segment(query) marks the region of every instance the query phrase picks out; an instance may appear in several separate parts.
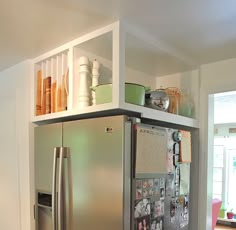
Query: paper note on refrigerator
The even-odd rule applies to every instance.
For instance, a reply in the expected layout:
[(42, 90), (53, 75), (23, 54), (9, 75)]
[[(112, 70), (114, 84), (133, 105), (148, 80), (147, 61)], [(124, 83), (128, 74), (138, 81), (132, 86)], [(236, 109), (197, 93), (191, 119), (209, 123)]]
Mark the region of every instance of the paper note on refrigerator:
[(189, 193), (189, 189), (190, 177), (190, 164), (184, 163), (179, 165), (180, 169), (180, 195), (187, 194)]
[(138, 127), (137, 129), (137, 133), (136, 156), (136, 173), (166, 173), (167, 171), (167, 134), (166, 129), (163, 128), (157, 129), (158, 128), (152, 129)]
[(188, 163), (191, 162), (191, 133), (189, 131), (185, 131), (181, 130), (182, 138), (180, 142), (180, 162), (184, 162)]

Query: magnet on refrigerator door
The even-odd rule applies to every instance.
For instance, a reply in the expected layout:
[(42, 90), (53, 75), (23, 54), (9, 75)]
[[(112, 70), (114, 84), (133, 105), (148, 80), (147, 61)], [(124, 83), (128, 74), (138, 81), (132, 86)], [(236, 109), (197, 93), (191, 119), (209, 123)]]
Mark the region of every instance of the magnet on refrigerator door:
[(165, 188), (163, 187), (164, 188), (160, 188), (160, 199), (163, 200), (164, 200), (165, 196)]
[(164, 217), (159, 218), (153, 219), (151, 221), (151, 230), (164, 230)]
[(159, 200), (157, 201), (156, 201), (152, 204), (153, 206), (152, 214), (152, 218), (156, 218), (161, 216), (162, 212), (161, 214), (161, 201)]
[(144, 217), (142, 216), (150, 215), (151, 211), (150, 204), (151, 206), (150, 201), (150, 199), (141, 199), (143, 200), (136, 201), (136, 203), (134, 209), (134, 216), (135, 218)]
[(169, 174), (167, 175), (166, 190), (166, 195), (169, 196), (173, 196), (174, 188), (174, 174)]
[(171, 223), (175, 223), (176, 219), (176, 202), (175, 198), (172, 198), (170, 202), (170, 216), (171, 220), (170, 218)]
[(136, 228), (134, 229), (139, 230), (150, 230), (150, 216), (148, 216), (150, 215), (139, 218), (136, 219)]
[(142, 192), (143, 194), (142, 187), (142, 180), (136, 180), (136, 200), (137, 200), (142, 198)]

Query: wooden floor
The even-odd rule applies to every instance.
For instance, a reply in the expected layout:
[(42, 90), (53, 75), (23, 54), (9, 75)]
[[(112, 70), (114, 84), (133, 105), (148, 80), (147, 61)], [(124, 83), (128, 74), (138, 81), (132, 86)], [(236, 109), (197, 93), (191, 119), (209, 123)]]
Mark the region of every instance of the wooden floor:
[(217, 227), (216, 225), (215, 230), (236, 230), (236, 228), (235, 228), (228, 226), (221, 225), (217, 224)]

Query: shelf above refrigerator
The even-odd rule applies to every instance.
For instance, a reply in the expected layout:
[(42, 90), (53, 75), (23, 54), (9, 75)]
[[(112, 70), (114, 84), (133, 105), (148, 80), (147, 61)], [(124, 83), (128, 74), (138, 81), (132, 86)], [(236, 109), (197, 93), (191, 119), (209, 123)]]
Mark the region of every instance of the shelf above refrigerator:
[(199, 128), (198, 120), (182, 116), (161, 111), (156, 110), (149, 108), (141, 106), (133, 105), (134, 104), (125, 103), (123, 107), (117, 108), (113, 107), (113, 103), (107, 103), (98, 105), (85, 107), (83, 110), (65, 111), (57, 113), (38, 116), (34, 118), (33, 122), (39, 124), (47, 123), (51, 123), (65, 121), (76, 119), (82, 119), (84, 118), (95, 117), (113, 115), (125, 114), (133, 116), (138, 116), (136, 117), (147, 119), (163, 122), (166, 124), (172, 125), (183, 126), (191, 128)]
[[(159, 58), (164, 56), (158, 49), (146, 44), (144, 38), (139, 39), (138, 35), (132, 36), (132, 31), (128, 29), (119, 22), (104, 27), (78, 38), (52, 51), (33, 60), (34, 65), (32, 102), (31, 121), (39, 124), (48, 123), (93, 117), (121, 114), (134, 115), (141, 118), (148, 119), (161, 123), (195, 128), (199, 127), (197, 119), (198, 115), (198, 110), (199, 88), (198, 79), (199, 75), (197, 71), (181, 74), (177, 74), (177, 76), (167, 76), (159, 77), (157, 72), (155, 72), (156, 62), (163, 65)], [(188, 88), (192, 93), (188, 95), (194, 99), (194, 108), (196, 112), (191, 118), (156, 110), (142, 106), (135, 105), (125, 102), (126, 94), (125, 87), (125, 83), (133, 83), (149, 87), (153, 90), (158, 89), (160, 85), (177, 87), (180, 89)], [(46, 114), (37, 110), (48, 104), (42, 99), (47, 97), (42, 94), (44, 90), (42, 86), (43, 84), (38, 87), (38, 83), (44, 79), (43, 75), (48, 76), (53, 75), (51, 85), (52, 86), (53, 80), (57, 80), (55, 97), (53, 97), (54, 93), (51, 87), (51, 105), (55, 104), (54, 98), (58, 99), (60, 82), (62, 82), (63, 93), (64, 111), (58, 110), (58, 103), (56, 103), (57, 107)], [(110, 103), (102, 104), (96, 104), (96, 95), (91, 89), (93, 77), (96, 70), (98, 79), (97, 84), (112, 84), (112, 98)], [(81, 57), (83, 61), (86, 56), (86, 68), (82, 68)], [(99, 67), (93, 69), (95, 60)], [(80, 81), (83, 75), (87, 81)], [(86, 82), (86, 87), (81, 87), (83, 82)], [(40, 70), (43, 76), (37, 75)], [(62, 76), (62, 80), (58, 78)], [(84, 73), (86, 71), (86, 78)]]

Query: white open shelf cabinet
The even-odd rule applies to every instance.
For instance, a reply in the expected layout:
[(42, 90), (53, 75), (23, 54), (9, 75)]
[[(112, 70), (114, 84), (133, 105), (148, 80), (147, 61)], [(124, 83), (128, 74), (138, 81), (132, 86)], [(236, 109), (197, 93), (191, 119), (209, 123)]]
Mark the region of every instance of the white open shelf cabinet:
[[(95, 116), (100, 113), (107, 114), (111, 112), (122, 111), (132, 112), (140, 114), (140, 117), (189, 127), (198, 128), (198, 120), (165, 112), (160, 111), (145, 107), (131, 104), (125, 102), (125, 82), (130, 82), (145, 85), (154, 89), (158, 88), (156, 70), (156, 61), (161, 61), (161, 55), (154, 56), (156, 51), (151, 48), (139, 39), (135, 40), (138, 36), (128, 26), (123, 24), (118, 21), (112, 24), (87, 34), (67, 43), (37, 58), (33, 59), (34, 70), (33, 74), (32, 107), (32, 122), (38, 123), (56, 120), (62, 121), (70, 119), (70, 117), (78, 117), (92, 114)], [(91, 63), (95, 59), (101, 63), (100, 72), (99, 83), (112, 83), (112, 103), (93, 105), (79, 109), (77, 105), (78, 81), (78, 58), (84, 55), (88, 57)], [(36, 102), (37, 80), (37, 72), (40, 68), (44, 68), (43, 72), (47, 74), (54, 75), (57, 80), (59, 75), (63, 75), (69, 68), (68, 81), (68, 86), (67, 107), (65, 111), (55, 112), (36, 116)]]

